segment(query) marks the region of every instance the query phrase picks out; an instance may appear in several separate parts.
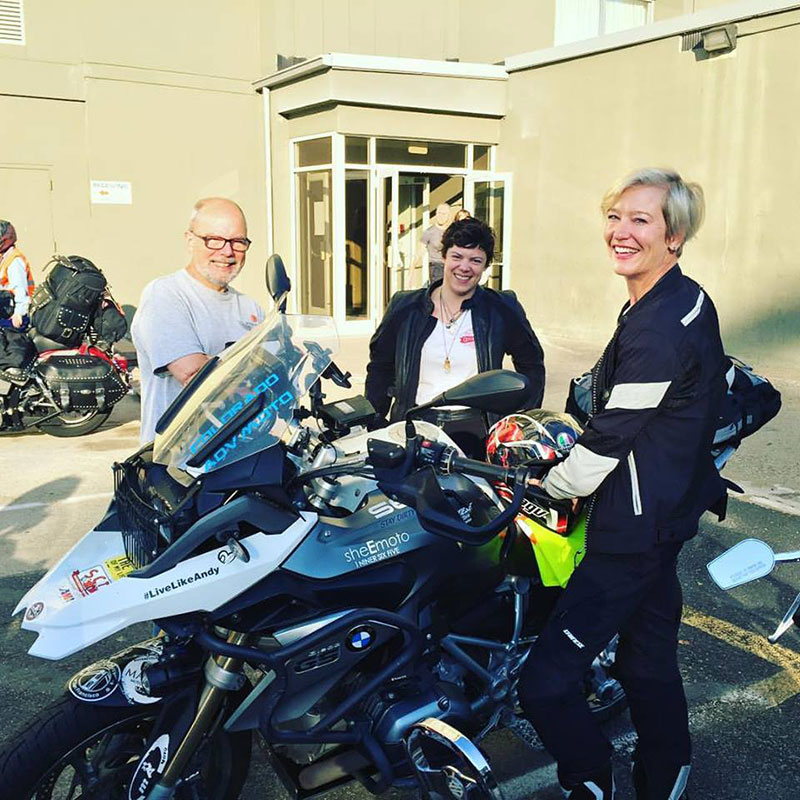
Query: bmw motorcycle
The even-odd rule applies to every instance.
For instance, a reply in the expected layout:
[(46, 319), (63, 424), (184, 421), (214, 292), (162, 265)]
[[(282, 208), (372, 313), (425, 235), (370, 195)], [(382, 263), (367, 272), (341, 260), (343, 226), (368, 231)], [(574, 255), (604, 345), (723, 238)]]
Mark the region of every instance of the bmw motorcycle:
[[(418, 790), (426, 798), (501, 798), (501, 791), (479, 745), (497, 727), (519, 725), (516, 684), (535, 634), (537, 570), (531, 543), (513, 524), (528, 490), (526, 468), (509, 469), (465, 458), (441, 429), (408, 416), (406, 421), (367, 433), (375, 412), (363, 396), (324, 404), (320, 380), (349, 383), (332, 360), (338, 341), (333, 319), (281, 313), (288, 282), (273, 260), (270, 284), (279, 303), (267, 320), (204, 367), (160, 419), (155, 441), (115, 466), (115, 496), (104, 518), (20, 600), (15, 613), (23, 612), (22, 627), (38, 634), (29, 654), (48, 659), (61, 659), (139, 622), (153, 620), (162, 633), (87, 666), (71, 678), (63, 695), (0, 750), (0, 796), (16, 798), (235, 799), (246, 779), (253, 736), (261, 738), (272, 765), (294, 798), (312, 797), (354, 779), (376, 795), (398, 786)], [(432, 401), (429, 406), (457, 403), (501, 414), (517, 409), (527, 393), (527, 380), (513, 372), (497, 371), (476, 376)], [(607, 672), (614, 655), (604, 653), (584, 680), (587, 702), (602, 716), (621, 710), (625, 697)], [(502, 480), (511, 496), (502, 502), (491, 485)]]
[[(79, 346), (67, 346), (31, 331), (25, 343), (29, 353), (24, 367), (0, 370), (0, 434), (17, 433), (36, 428), (56, 437), (73, 437), (91, 433), (106, 421), (115, 405), (130, 391), (128, 360), (117, 354), (89, 328)], [(0, 314), (9, 319), (13, 311), (13, 301), (0, 304)]]

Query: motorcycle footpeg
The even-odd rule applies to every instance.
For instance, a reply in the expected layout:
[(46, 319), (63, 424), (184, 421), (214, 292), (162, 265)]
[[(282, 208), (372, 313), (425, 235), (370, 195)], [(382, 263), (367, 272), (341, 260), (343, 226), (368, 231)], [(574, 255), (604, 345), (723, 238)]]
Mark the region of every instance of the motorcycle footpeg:
[(471, 740), (451, 725), (435, 718), (429, 718), (414, 725), (405, 736), (405, 746), (422, 791), (422, 797), (429, 800), (503, 800), (503, 795), (484, 755)]

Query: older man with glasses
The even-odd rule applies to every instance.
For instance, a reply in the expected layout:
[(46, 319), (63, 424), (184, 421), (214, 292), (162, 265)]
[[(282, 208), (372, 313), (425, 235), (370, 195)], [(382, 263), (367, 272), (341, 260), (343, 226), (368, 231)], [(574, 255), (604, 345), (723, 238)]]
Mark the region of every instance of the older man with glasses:
[(244, 266), (247, 250), (252, 242), (247, 237), (246, 220), (240, 207), (228, 199), (213, 197), (199, 200), (194, 207), (185, 236), (190, 258), (186, 268), (153, 281), (145, 287), (132, 326), (132, 338), (137, 351), (141, 377), (141, 443), (153, 440), (158, 420), (183, 387), (210, 359), (261, 321), (265, 315), (257, 302), (229, 286)]

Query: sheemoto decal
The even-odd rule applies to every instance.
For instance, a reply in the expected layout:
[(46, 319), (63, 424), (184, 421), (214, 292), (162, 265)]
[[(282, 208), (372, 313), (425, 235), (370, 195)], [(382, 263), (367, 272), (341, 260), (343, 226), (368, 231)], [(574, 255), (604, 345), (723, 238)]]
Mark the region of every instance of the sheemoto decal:
[(129, 800), (145, 800), (150, 790), (158, 781), (167, 763), (169, 755), (169, 734), (163, 734), (154, 741), (140, 761), (131, 781), (128, 796)]
[(70, 681), (68, 687), (70, 693), (78, 699), (87, 702), (95, 702), (103, 700), (110, 696), (120, 684), (121, 676), (120, 667), (114, 662), (106, 659), (90, 666), (75, 675)]

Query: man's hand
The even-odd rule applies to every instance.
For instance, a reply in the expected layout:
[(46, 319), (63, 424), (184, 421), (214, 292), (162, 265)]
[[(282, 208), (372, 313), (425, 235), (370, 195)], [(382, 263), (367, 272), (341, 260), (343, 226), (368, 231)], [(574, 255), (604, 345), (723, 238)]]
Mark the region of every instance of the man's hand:
[(13, 327), (18, 329), (23, 327), (23, 316), (19, 314), (14, 314), (11, 318), (11, 320)]

